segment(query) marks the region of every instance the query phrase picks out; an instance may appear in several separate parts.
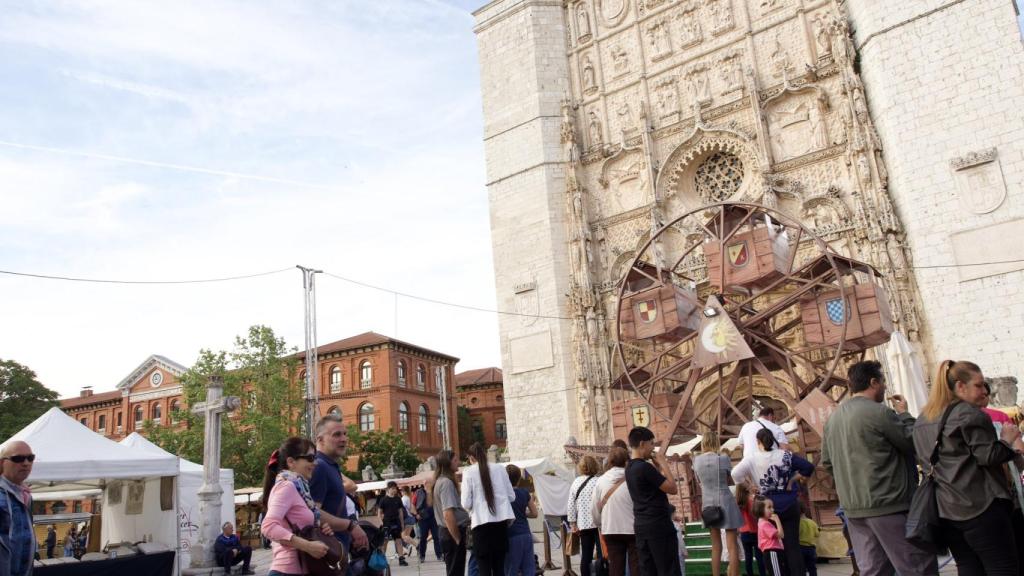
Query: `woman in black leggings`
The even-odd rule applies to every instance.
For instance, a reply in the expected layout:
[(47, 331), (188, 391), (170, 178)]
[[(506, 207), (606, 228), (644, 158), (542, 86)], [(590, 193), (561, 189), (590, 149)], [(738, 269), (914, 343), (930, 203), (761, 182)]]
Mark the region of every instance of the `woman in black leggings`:
[(478, 442), (469, 447), (469, 459), (472, 466), (463, 473), (461, 500), (462, 506), (471, 514), (472, 528), (472, 550), (478, 566), (480, 576), (503, 576), (505, 556), (508, 548), (508, 521), (515, 518), (511, 503), (515, 498), (513, 488), (503, 465), (488, 463), (483, 445)]

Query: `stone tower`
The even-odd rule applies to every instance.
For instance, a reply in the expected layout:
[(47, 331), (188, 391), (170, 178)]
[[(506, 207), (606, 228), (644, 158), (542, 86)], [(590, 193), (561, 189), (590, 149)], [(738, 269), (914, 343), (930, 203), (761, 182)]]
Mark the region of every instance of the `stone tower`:
[[(638, 250), (662, 224), (712, 201), (739, 200), (761, 202), (795, 216), (840, 252), (872, 264), (883, 273), (898, 329), (912, 341), (928, 367), (938, 355), (977, 360), (992, 375), (1015, 375), (1023, 365), (1014, 345), (1024, 334), (1024, 301), (1019, 264), (918, 270), (913, 267), (1014, 259), (1014, 251), (985, 253), (1000, 238), (1021, 238), (1022, 116), (1021, 45), (1012, 6), (1003, 0), (960, 0), (886, 4), (865, 0), (496, 0), (476, 11), (498, 305), (525, 315), (503, 317), (500, 323), (510, 450), (514, 457), (559, 456), (570, 437), (584, 445), (610, 441), (612, 386), (618, 372), (610, 360), (616, 337), (616, 287)], [(994, 290), (1000, 299), (1001, 310), (977, 294)]]

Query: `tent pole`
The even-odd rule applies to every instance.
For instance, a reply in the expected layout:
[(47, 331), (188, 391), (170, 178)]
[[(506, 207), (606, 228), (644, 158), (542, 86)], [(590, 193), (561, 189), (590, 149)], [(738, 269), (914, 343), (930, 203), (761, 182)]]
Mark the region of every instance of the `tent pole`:
[(175, 478), (175, 492), (174, 512), (176, 531), (176, 543), (175, 548), (176, 552), (175, 561), (178, 576), (180, 576), (183, 570), (181, 558), (181, 528), (180, 505), (180, 472), (181, 468), (180, 464), (181, 460), (179, 456), (178, 461), (178, 466), (179, 474)]

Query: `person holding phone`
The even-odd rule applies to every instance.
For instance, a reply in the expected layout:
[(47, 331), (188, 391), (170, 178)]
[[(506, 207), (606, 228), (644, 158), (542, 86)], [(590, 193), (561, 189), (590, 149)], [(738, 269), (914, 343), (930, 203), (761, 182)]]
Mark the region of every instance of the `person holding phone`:
[(632, 429), (627, 437), (631, 452), (631, 458), (626, 466), (625, 474), (626, 484), (633, 503), (635, 535), (640, 576), (682, 576), (678, 558), (679, 546), (672, 517), (675, 508), (668, 502), (667, 494), (677, 495), (678, 489), (663, 452), (655, 450), (655, 436), (650, 429), (640, 426)]

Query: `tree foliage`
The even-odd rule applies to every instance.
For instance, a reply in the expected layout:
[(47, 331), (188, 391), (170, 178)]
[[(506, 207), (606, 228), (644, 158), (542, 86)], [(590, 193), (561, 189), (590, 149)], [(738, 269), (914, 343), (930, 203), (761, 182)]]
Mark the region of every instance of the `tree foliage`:
[(375, 473), (379, 476), (394, 458), (395, 466), (407, 474), (414, 473), (420, 462), (415, 449), (402, 435), (391, 430), (384, 431), (374, 430), (366, 432), (360, 431), (357, 426), (352, 425), (348, 427), (349, 439), (348, 454), (353, 455), (358, 455), (358, 463), (359, 473), (369, 464)]
[(6, 439), (19, 431), (49, 409), (57, 405), (59, 396), (57, 392), (49, 389), (39, 382), (34, 371), (12, 360), (0, 360), (0, 439)]
[[(470, 414), (468, 408), (464, 406), (457, 406), (457, 421), (459, 437), (459, 449), (461, 454), (468, 454), (468, 449), (474, 442), (478, 441), (475, 435)], [(483, 441), (482, 436), (479, 441)]]
[[(277, 338), (271, 328), (258, 325), (250, 328), (246, 337), (237, 337), (232, 352), (201, 350), (197, 361), (181, 378), (185, 401), (190, 408), (206, 400), (206, 385), (212, 375), (223, 377), (225, 396), (240, 396), (243, 408), (237, 413), (223, 419), (221, 465), (235, 470), (236, 486), (260, 486), (269, 455), (289, 436), (301, 432), (304, 392), (295, 377), (299, 361), (292, 356), (294, 348), (289, 349), (283, 339)], [(204, 421), (203, 416), (189, 412), (176, 415), (185, 422), (184, 430), (156, 426), (147, 421), (144, 430), (148, 438), (165, 449), (195, 462), (202, 462), (203, 453)]]

